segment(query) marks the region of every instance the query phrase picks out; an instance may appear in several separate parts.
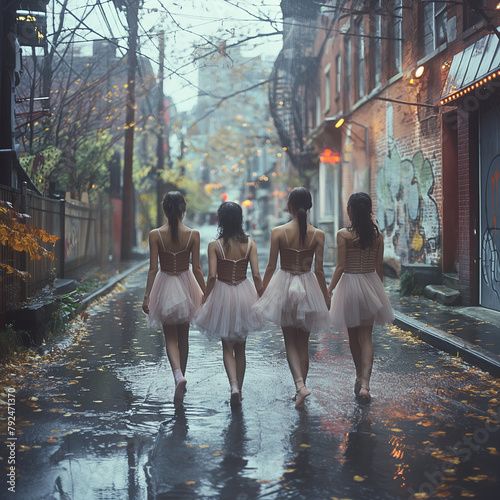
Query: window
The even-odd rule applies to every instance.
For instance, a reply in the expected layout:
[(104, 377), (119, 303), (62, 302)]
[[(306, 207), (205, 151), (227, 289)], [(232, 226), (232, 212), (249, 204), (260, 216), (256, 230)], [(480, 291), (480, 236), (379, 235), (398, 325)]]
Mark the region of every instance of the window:
[(403, 11), (402, 4), (402, 0), (394, 0), (393, 19), (392, 32), (394, 40), (393, 41), (393, 59), (394, 69), (396, 73), (402, 72), (402, 17)]
[(464, 4), (464, 30), (470, 28), (484, 19), (482, 15), (480, 14), (479, 9), (485, 7), (485, 0), (476, 0), (473, 2), (468, 2)]
[(324, 113), (327, 113), (330, 109), (330, 94), (331, 90), (330, 85), (330, 69), (331, 65), (329, 64), (325, 67), (324, 72), (324, 77), (325, 75), (324, 82), (324, 96), (325, 100)]
[(424, 10), (423, 14), (424, 18), (423, 28), (424, 46), (424, 56), (430, 54), (443, 44), (447, 42), (447, 31), (446, 29), (447, 21), (446, 2), (426, 2), (424, 6)]
[(319, 174), (319, 216), (321, 220), (333, 218), (338, 214), (339, 200), (339, 189), (340, 171), (339, 164), (320, 163)]
[(381, 8), (381, 0), (377, 1), (375, 9), (375, 14), (373, 20), (373, 27), (372, 31), (374, 38), (372, 38), (373, 62), (373, 86), (374, 88), (380, 85), (381, 79), (381, 64), (380, 60), (381, 54), (381, 20), (382, 18), (380, 14)]
[(362, 98), (364, 95), (365, 75), (364, 52), (365, 54), (364, 43), (364, 33), (363, 18), (361, 17), (358, 21), (356, 26), (357, 30), (358, 37), (357, 41), (356, 60), (357, 82), (358, 98)]
[(342, 67), (342, 63), (341, 54), (336, 55), (336, 93), (337, 99), (339, 98), (341, 90), (341, 85)]

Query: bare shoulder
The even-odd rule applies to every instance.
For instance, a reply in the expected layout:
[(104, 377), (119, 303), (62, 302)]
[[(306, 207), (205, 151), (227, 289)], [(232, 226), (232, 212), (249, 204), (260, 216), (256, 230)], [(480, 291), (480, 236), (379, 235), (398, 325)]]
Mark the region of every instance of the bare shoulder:
[(318, 241), (324, 241), (325, 237), (325, 232), (311, 225), (311, 231), (314, 236), (314, 239)]
[(271, 238), (278, 238), (285, 233), (284, 232), (285, 225), (281, 225), (273, 228), (271, 234)]
[(337, 233), (337, 234), (345, 239), (352, 239), (354, 236), (352, 232), (349, 228), (341, 228)]
[(192, 238), (198, 240), (200, 239), (200, 232), (198, 230), (194, 229), (190, 229), (191, 232), (192, 230)]

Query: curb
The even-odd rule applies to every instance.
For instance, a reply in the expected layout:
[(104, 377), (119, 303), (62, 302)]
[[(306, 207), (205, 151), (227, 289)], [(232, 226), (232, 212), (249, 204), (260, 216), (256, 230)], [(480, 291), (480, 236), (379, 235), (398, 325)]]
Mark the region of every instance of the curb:
[(398, 311), (394, 310), (395, 319), (394, 324), (414, 334), (429, 344), (454, 356), (459, 356), (464, 360), (478, 367), (496, 377), (500, 377), (500, 356), (494, 354), (479, 346), (477, 346), (465, 340), (428, 325)]
[(82, 300), (80, 305), (77, 311), (79, 313), (86, 309), (91, 302), (96, 299), (108, 293), (121, 281), (128, 276), (149, 263), (149, 257), (147, 260), (141, 261), (135, 265), (113, 278), (108, 281), (108, 283), (101, 288), (86, 297)]

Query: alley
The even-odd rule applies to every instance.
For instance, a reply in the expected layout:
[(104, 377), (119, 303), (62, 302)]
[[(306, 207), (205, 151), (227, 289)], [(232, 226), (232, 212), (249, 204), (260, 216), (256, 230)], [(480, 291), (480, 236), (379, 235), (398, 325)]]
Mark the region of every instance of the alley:
[[(8, 392), (15, 396), (16, 464), (18, 473), (14, 495), (10, 495), (4, 480), (0, 498), (45, 499), (241, 499), (400, 499), (433, 497), (495, 499), (500, 475), (499, 381), (405, 334), (394, 327), (375, 329), (375, 361), (371, 405), (359, 405), (352, 394), (354, 372), (345, 333), (331, 331), (310, 340), (311, 366), (308, 386), (312, 393), (303, 411), (296, 411), (291, 400), (293, 390), (280, 330), (270, 325), (247, 341), (247, 369), (241, 410), (231, 410), (228, 400), (229, 388), (223, 366), (220, 344), (206, 339), (192, 328), (184, 407), (173, 408), (173, 381), (160, 332), (145, 329), (145, 317), (140, 308), (146, 276), (146, 267), (132, 274), (118, 289), (86, 310), (89, 316), (85, 329), (77, 329), (71, 345), (63, 346), (49, 361), (39, 356), (23, 372), (18, 370), (2, 386), (2, 401)], [(6, 467), (9, 448), (4, 440), (2, 464)], [(3, 404), (2, 426), (6, 428), (6, 408)]]

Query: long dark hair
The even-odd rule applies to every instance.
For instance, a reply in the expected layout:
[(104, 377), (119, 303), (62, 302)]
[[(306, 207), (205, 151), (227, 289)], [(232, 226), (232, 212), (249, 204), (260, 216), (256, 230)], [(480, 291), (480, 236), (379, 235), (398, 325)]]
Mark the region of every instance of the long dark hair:
[(237, 242), (248, 243), (248, 237), (245, 233), (243, 227), (243, 215), (241, 207), (237, 203), (231, 202), (224, 202), (219, 207), (217, 212), (218, 220), (218, 233), (217, 238), (222, 238), (225, 244), (229, 249), (230, 245), (229, 242), (230, 238), (234, 238)]
[(179, 243), (178, 232), (178, 221), (179, 217), (182, 217), (186, 210), (187, 205), (184, 197), (179, 191), (169, 191), (164, 197), (162, 204), (163, 210), (168, 220), (171, 233), (171, 238), (173, 243)]
[(290, 193), (288, 199), (289, 204), (297, 214), (299, 226), (301, 243), (304, 245), (307, 233), (307, 212), (312, 206), (312, 198), (310, 193), (305, 187), (295, 187)]
[(351, 195), (348, 201), (347, 209), (351, 208), (351, 224), (350, 228), (356, 233), (359, 241), (359, 246), (363, 249), (370, 246), (379, 234), (379, 229), (372, 219), (372, 202), (370, 197), (367, 193), (359, 192)]

